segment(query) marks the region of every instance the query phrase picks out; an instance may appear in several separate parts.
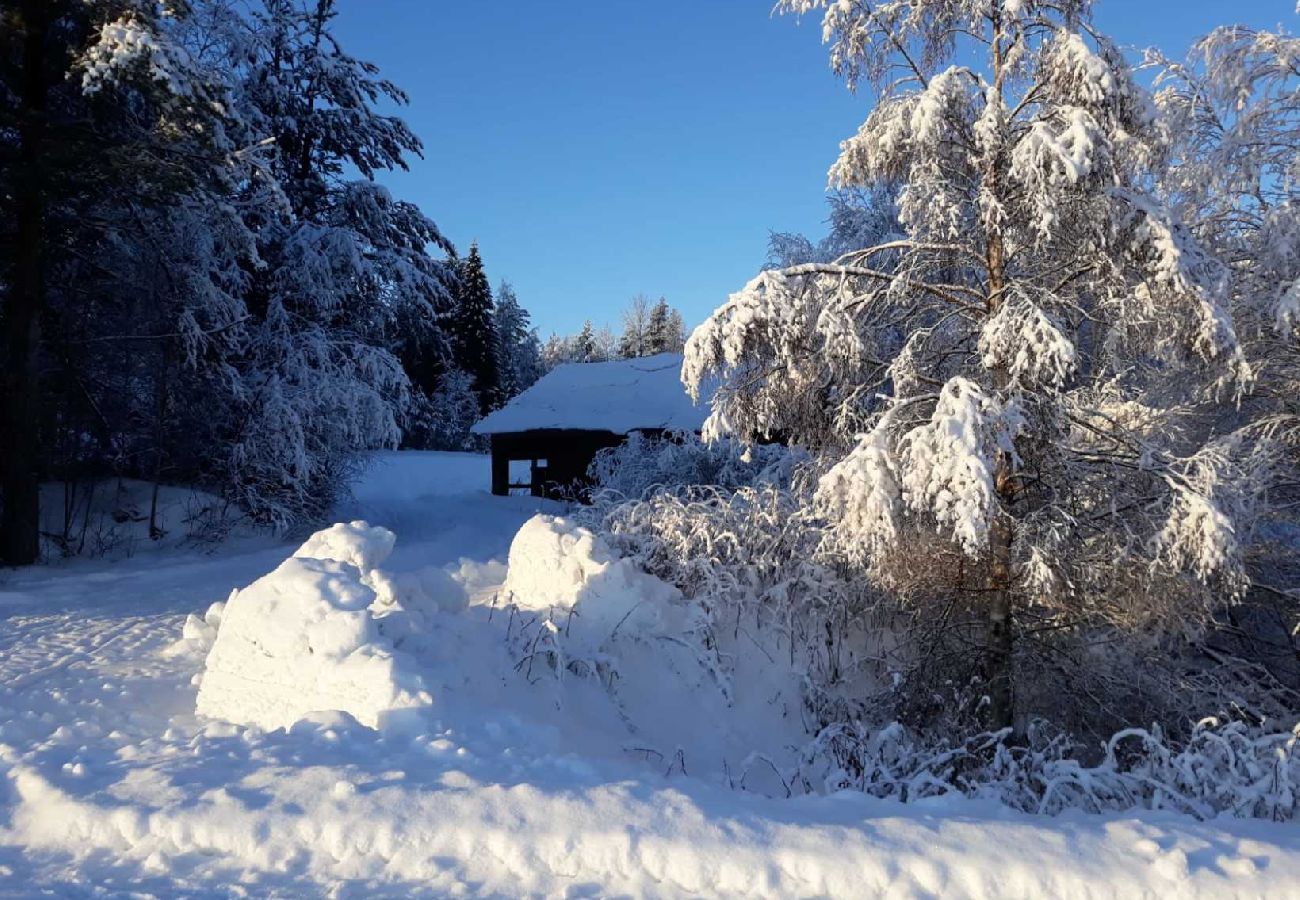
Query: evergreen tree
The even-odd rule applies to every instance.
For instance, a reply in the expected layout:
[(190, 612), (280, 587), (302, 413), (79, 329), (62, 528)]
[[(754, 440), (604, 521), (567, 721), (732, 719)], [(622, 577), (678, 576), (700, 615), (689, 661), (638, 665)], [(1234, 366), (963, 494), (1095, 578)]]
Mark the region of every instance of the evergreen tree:
[(472, 377), (474, 393), (478, 396), (480, 412), (485, 413), (499, 405), (501, 385), (498, 356), (498, 340), (494, 323), (494, 306), (492, 293), (477, 245), (472, 243), (468, 256), (458, 264), (458, 279), (450, 325), (454, 366)]
[(529, 313), (520, 305), (513, 286), (504, 280), (497, 290), (494, 320), (497, 343), (497, 363), (500, 376), (500, 398), (503, 403), (529, 387), (540, 377), (542, 367), (540, 343), (535, 330), (530, 327)]
[(595, 333), (591, 320), (587, 320), (579, 334), (572, 340), (572, 344), (569, 350), (569, 360), (576, 362), (586, 362), (595, 361), (597, 351)]
[(380, 169), (402, 167), (420, 143), (398, 118), (377, 114), (375, 106), (405, 99), (372, 65), (347, 56), (332, 35), (333, 0), (270, 0), (247, 8), (218, 0), (161, 5), (149, 0), (59, 0), (4, 5), (0, 42), (0, 92), (24, 102), (0, 106), (0, 294), (5, 304), (0, 316), (0, 453), (3, 557), (10, 562), (28, 562), (37, 554), (37, 482), (117, 474), (193, 481), (224, 494), (260, 521), (286, 526), (326, 510), (364, 449), (394, 442), (409, 395), (408, 379), (393, 352), (417, 335), (432, 370), (446, 365), (440, 322), (447, 306), (450, 269), (435, 253), (451, 249), (431, 221), (369, 180)]
[[(28, 0), (0, 7), (0, 199), (0, 538), (0, 563), (29, 564), (39, 555), (39, 484), (58, 464), (51, 447), (55, 431), (78, 432), (79, 443), (111, 448), (113, 424), (98, 410), (93, 418), (74, 417), (49, 394), (63, 385), (75, 386), (79, 415), (88, 412), (95, 380), (74, 368), (90, 351), (68, 342), (69, 332), (99, 310), (142, 308), (136, 333), (150, 334), (151, 302), (116, 265), (123, 248), (140, 248), (146, 237), (159, 243), (158, 210), (171, 209), (171, 222), (187, 217), (195, 207), (176, 200), (179, 192), (198, 191), (233, 150), (227, 141), (220, 85), (173, 40), (187, 9), (165, 16), (157, 3), (123, 0)], [(177, 283), (210, 281), (211, 269), (188, 270), (177, 259)], [(190, 318), (165, 330), (195, 336), (202, 320)], [(134, 341), (134, 350), (149, 350), (167, 342)], [(174, 359), (184, 358), (184, 347), (170, 347)]]
[(680, 314), (671, 308), (663, 297), (651, 309), (646, 329), (644, 353), (648, 355), (681, 351), (684, 345), (683, 323)]

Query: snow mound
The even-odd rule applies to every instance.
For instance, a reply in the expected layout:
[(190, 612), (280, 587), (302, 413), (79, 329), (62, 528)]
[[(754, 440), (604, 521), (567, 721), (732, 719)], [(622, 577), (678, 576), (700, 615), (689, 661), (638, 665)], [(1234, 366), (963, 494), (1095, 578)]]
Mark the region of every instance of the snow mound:
[(362, 520), (348, 523), (338, 523), (314, 534), (292, 555), (296, 558), (331, 560), (352, 565), (363, 573), (369, 573), (386, 561), (393, 551), (396, 541), (396, 535), (388, 529), (370, 525)]
[(194, 614), (188, 614), (183, 625), (181, 638), (163, 649), (162, 654), (167, 657), (184, 656), (196, 656), (202, 658), (207, 656), (215, 640), (225, 606), (225, 601), (219, 601), (210, 605), (204, 616), (200, 617)]
[(689, 611), (679, 590), (640, 569), (632, 560), (617, 557), (599, 536), (563, 517), (537, 515), (524, 524), (511, 545), (503, 597), (518, 610), (542, 614), (562, 633), (568, 655), (597, 655), (616, 637), (682, 629)]
[(403, 718), (397, 713), (426, 707), (432, 701), (421, 681), (383, 636), (373, 609), (378, 597), (372, 583), (387, 583), (375, 568), (392, 552), (396, 537), (389, 530), (355, 522), (318, 532), (274, 571), (233, 594), (215, 618), (219, 625), (200, 683), (196, 711), (201, 715), (268, 729), (286, 728), (316, 712), (341, 710), (372, 729)]

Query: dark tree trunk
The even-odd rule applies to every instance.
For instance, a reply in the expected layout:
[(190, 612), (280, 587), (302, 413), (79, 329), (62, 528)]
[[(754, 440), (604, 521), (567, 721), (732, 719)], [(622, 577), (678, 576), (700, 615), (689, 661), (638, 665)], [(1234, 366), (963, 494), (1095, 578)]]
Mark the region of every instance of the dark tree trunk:
[(1011, 577), (1012, 527), (1003, 513), (991, 529), (990, 589), (988, 607), (985, 658), (985, 675), (989, 700), (987, 720), (992, 728), (1015, 727), (1013, 600)]
[(46, 65), (49, 0), (24, 0), (20, 15), (24, 33), (19, 125), (20, 169), (15, 180), (16, 232), (13, 284), (4, 311), (5, 341), (4, 371), (0, 384), (0, 462), (3, 467), (3, 514), (0, 518), (0, 564), (27, 565), (38, 559), (40, 452), (37, 417), (39, 406), (38, 350), (40, 339), (40, 316), (43, 303), (43, 261), (45, 237), (45, 193), (41, 169), (48, 88)]

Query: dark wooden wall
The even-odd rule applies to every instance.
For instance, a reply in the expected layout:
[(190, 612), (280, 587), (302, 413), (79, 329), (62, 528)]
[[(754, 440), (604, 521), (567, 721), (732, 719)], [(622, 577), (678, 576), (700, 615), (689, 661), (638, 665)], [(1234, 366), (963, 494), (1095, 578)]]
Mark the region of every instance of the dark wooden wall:
[[(598, 451), (624, 443), (626, 436), (606, 431), (563, 429), (549, 429), (491, 435), (492, 466), (492, 493), (499, 495), (507, 495), (511, 487), (528, 487), (534, 496), (565, 497), (579, 496), (588, 485), (587, 470)], [(533, 467), (531, 483), (511, 485), (509, 479), (509, 463), (514, 460), (546, 460), (546, 467)]]

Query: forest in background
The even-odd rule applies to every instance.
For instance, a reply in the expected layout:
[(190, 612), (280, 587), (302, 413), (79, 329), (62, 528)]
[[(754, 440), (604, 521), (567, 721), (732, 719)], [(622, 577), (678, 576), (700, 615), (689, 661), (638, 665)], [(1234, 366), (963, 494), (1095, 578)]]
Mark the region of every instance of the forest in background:
[[(542, 345), (513, 287), (503, 280), (493, 292), (477, 245), (461, 255), (427, 213), (378, 184), (375, 177), (418, 161), (423, 145), (402, 119), (379, 111), (408, 100), (373, 64), (350, 56), (334, 34), (335, 0), (159, 4), (150, 0), (5, 2), (0, 41), (0, 297), (0, 442), (0, 561), (29, 564), (46, 548), (75, 553), (77, 530), (101, 481), (123, 477), (201, 488), (256, 523), (280, 529), (316, 521), (334, 504), (370, 449), (391, 446), (437, 449), (473, 449), (469, 427), (561, 361), (590, 360), (683, 342), (681, 319), (664, 304), (637, 300), (635, 327), (619, 348), (591, 331)], [(57, 523), (39, 509), (42, 482), (63, 484), (63, 515)]]

